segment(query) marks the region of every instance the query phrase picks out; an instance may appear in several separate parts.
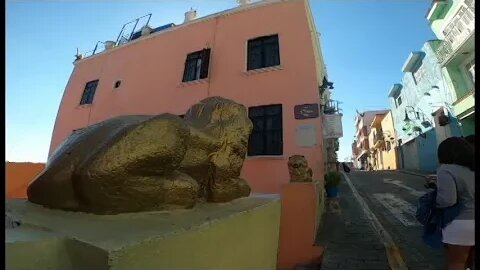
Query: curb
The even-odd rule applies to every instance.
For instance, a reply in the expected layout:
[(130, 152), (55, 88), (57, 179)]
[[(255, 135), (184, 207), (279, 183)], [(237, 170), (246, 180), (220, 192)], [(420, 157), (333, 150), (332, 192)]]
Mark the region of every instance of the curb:
[(413, 175), (421, 177), (426, 177), (430, 174), (426, 174), (418, 173), (406, 170), (399, 170), (397, 171), (401, 173)]

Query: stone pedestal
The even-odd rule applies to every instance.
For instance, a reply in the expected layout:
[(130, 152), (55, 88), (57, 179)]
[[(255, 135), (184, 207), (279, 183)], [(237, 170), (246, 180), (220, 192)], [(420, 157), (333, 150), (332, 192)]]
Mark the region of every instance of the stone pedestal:
[(287, 270), (294, 269), (301, 265), (319, 265), (323, 252), (323, 247), (314, 245), (317, 231), (323, 210), (323, 190), (317, 181), (310, 183), (291, 183), (283, 185), (281, 194), (282, 202), (282, 206), (279, 255), (277, 268), (281, 270)]
[(280, 198), (276, 195), (254, 195), (223, 204), (207, 204), (197, 205), (194, 209), (165, 212), (152, 212), (112, 215), (98, 215), (52, 210), (21, 200), (11, 200), (6, 202), (6, 216), (15, 222), (20, 222), (20, 226), (6, 230), (6, 261), (7, 269), (50, 269), (54, 270), (85, 269), (129, 269), (158, 270), (193, 269), (197, 270), (210, 269), (276, 269), (279, 237), (280, 211)]

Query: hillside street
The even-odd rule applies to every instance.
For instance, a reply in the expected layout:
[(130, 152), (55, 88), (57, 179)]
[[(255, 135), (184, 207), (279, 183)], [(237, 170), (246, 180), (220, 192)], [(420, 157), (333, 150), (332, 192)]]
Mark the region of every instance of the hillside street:
[[(421, 238), (422, 228), (420, 224), (416, 222), (414, 215), (418, 198), (426, 191), (423, 177), (403, 173), (395, 171), (379, 171), (375, 172), (353, 171), (347, 175), (350, 181), (343, 180), (339, 186), (338, 208), (333, 200), (327, 201), (322, 226), (319, 231), (317, 242), (326, 247), (322, 269), (390, 269), (388, 256), (390, 256), (390, 265), (400, 262), (398, 269), (407, 269), (443, 269), (445, 255), (443, 250), (434, 250), (425, 245)], [(365, 208), (354, 193), (358, 194), (378, 224), (372, 224), (372, 218), (366, 214)], [(389, 242), (399, 250), (392, 255), (385, 247), (385, 242)], [(384, 230), (382, 239), (378, 231)], [(349, 181), (353, 185), (354, 190), (349, 186)]]

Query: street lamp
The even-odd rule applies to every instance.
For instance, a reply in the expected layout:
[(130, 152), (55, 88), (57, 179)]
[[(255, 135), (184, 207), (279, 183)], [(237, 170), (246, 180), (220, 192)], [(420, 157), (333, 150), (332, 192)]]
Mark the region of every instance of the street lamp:
[[(425, 114), (422, 110), (418, 109), (418, 110), (411, 106), (406, 106), (405, 109), (405, 117), (404, 122), (408, 124), (413, 121), (409, 118), (407, 108), (410, 108), (415, 114), (415, 119), (420, 119), (419, 115), (422, 114), (422, 120), (421, 124), (426, 128), (432, 126), (432, 123), (429, 121), (425, 119)], [(403, 129), (404, 130), (407, 128)]]
[[(407, 123), (411, 121), (411, 119), (409, 118), (407, 109), (409, 108), (416, 114), (417, 114), (417, 110), (412, 106), (405, 106), (405, 117), (404, 121), (407, 122)], [(417, 117), (416, 117), (417, 119), (419, 118)]]
[[(431, 115), (435, 117), (439, 108), (442, 109), (442, 114), (438, 116), (438, 121), (440, 126), (444, 126), (450, 123), (450, 115), (455, 118), (456, 118), (454, 111), (451, 103), (444, 101), (448, 98), (444, 98), (443, 101), (439, 102), (435, 102), (435, 103), (431, 102), (427, 103), (432, 107), (432, 111)], [(431, 90), (423, 95), (427, 96), (431, 96), (430, 91), (436, 90), (436, 91), (440, 92), (440, 90), (438, 86), (432, 86), (432, 90)]]
[(407, 123), (411, 121), (409, 117), (408, 118), (408, 114), (406, 110), (405, 111), (405, 117), (404, 122), (408, 122)]
[(407, 109), (409, 109), (414, 112), (415, 116), (415, 120), (416, 119), (420, 120), (420, 114), (422, 114), (422, 120), (424, 120), (420, 123), (423, 127), (427, 128), (432, 126), (433, 125), (430, 120), (425, 119), (425, 115), (422, 110), (418, 109), (419, 110), (416, 109), (412, 106), (406, 106), (405, 109), (405, 118), (404, 120), (405, 124), (402, 128), (403, 131), (407, 131), (410, 127), (413, 132), (418, 132), (421, 137), (425, 138), (427, 134), (423, 133), (422, 128), (416, 125), (415, 125), (414, 121), (411, 120), (408, 114), (409, 113)]

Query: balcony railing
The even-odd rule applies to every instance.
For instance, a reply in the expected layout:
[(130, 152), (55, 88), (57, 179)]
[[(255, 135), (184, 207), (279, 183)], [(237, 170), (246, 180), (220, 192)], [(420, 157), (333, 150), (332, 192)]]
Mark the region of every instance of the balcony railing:
[(378, 132), (380, 133), (376, 133), (373, 139), (374, 148), (375, 147), (376, 147), (380, 145), (382, 141), (383, 142), (384, 141), (384, 137), (383, 132)]
[(445, 28), (443, 32), (445, 37), (444, 39), (437, 49), (437, 53), (439, 60), (441, 64), (445, 64), (455, 53), (460, 46), (475, 32), (474, 0), (466, 1), (459, 8), (457, 12), (450, 22)]
[(323, 109), (323, 112), (326, 114), (331, 114), (342, 113), (342, 109), (339, 106), (340, 102), (336, 100), (328, 100), (325, 105)]

